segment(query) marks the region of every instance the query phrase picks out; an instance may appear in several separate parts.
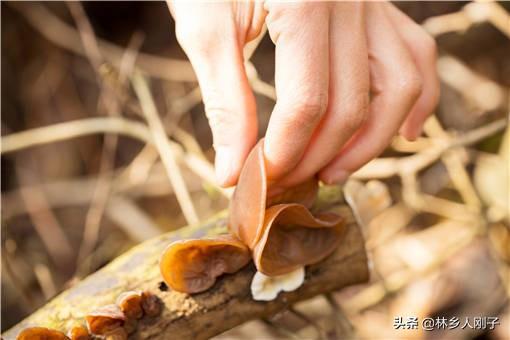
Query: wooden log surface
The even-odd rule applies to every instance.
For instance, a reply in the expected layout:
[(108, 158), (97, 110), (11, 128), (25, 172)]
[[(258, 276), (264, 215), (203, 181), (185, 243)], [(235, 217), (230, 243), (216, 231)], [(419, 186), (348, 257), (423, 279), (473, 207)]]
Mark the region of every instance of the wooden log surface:
[(368, 281), (367, 259), (362, 234), (352, 215), (350, 208), (342, 204), (341, 193), (337, 187), (321, 189), (316, 209), (335, 211), (345, 217), (347, 224), (342, 242), (336, 252), (323, 261), (307, 267), (305, 283), (297, 290), (293, 292), (281, 293), (275, 300), (268, 302), (254, 301), (251, 296), (250, 285), (255, 269), (252, 263), (235, 274), (222, 276), (212, 288), (205, 292), (193, 295), (160, 289), (161, 278), (158, 263), (159, 257), (165, 247), (172, 241), (185, 238), (217, 235), (226, 232), (226, 211), (201, 225), (187, 227), (163, 235), (136, 246), (110, 263), (106, 266), (58, 296), (34, 313), (2, 335), (3, 340), (14, 339), (22, 329), (32, 326), (42, 326), (57, 329), (66, 332), (76, 322), (83, 323), (86, 314), (97, 307), (113, 303), (120, 293), (130, 290), (147, 290), (157, 295), (163, 304), (163, 309), (160, 316), (152, 318), (145, 317), (139, 322), (136, 332), (131, 335), (129, 339), (206, 339), (252, 319), (269, 316), (284, 309), (294, 303), (327, 292), (337, 290), (346, 286)]

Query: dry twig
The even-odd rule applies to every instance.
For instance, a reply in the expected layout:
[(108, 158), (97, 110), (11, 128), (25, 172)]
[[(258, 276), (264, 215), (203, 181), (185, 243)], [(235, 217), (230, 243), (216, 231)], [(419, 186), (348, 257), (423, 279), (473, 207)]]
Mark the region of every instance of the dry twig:
[[(105, 138), (102, 148), (98, 181), (96, 183), (92, 201), (86, 215), (82, 241), (78, 253), (77, 266), (79, 267), (83, 259), (91, 253), (97, 242), (102, 219), (111, 189), (111, 172), (115, 165), (115, 157), (118, 141), (117, 135), (108, 135)], [(77, 25), (80, 38), (84, 48), (85, 53), (96, 74), (97, 81), (101, 89), (101, 95), (98, 103), (103, 104), (109, 116), (117, 116), (120, 108), (111, 88), (104, 82), (99, 72), (100, 67), (103, 63), (103, 59), (92, 27), (80, 2), (69, 2), (67, 5)]]
[[(9, 5), (23, 16), (28, 22), (33, 27), (48, 40), (57, 46), (80, 55), (85, 55), (84, 49), (80, 42), (79, 33), (73, 28), (60, 19), (43, 5), (38, 3), (32, 3), (28, 5), (14, 2), (10, 2)], [(171, 59), (157, 56), (145, 53), (140, 53), (137, 59), (137, 67), (154, 77), (163, 78), (168, 80), (192, 82), (197, 81), (189, 61)], [(121, 64), (122, 57), (125, 49), (111, 43), (100, 39), (98, 40), (101, 53), (108, 61), (117, 66)]]
[(60, 123), (38, 128), (31, 129), (1, 137), (1, 153), (5, 154), (44, 144), (68, 140), (74, 138), (100, 133), (125, 135), (147, 143), (152, 143), (152, 138), (149, 131), (146, 126), (138, 122), (118, 117), (99, 117), (95, 118), (89, 118)]
[(199, 221), (190, 196), (175, 158), (173, 151), (166, 135), (165, 131), (158, 114), (147, 84), (142, 75), (135, 73), (132, 78), (132, 84), (139, 99), (144, 113), (154, 138), (154, 142), (167, 171), (167, 174), (174, 188), (176, 196), (185, 217), (189, 224), (195, 224)]

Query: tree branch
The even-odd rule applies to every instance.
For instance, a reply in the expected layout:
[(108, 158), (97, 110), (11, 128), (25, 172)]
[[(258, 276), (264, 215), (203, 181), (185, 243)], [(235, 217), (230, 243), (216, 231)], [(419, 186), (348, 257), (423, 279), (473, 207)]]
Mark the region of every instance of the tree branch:
[(171, 338), (182, 339), (192, 338), (203, 339), (213, 336), (251, 319), (267, 317), (286, 308), (296, 302), (324, 293), (337, 290), (348, 285), (364, 282), (368, 279), (367, 259), (362, 236), (349, 208), (339, 204), (342, 195), (335, 186), (334, 190), (322, 191), (319, 201), (320, 208), (335, 211), (343, 215), (348, 223), (342, 244), (335, 253), (320, 263), (307, 267), (305, 283), (297, 291), (280, 294), (277, 299), (270, 302), (260, 302), (252, 300), (249, 286), (255, 270), (253, 265), (249, 265), (237, 273), (221, 277), (211, 289), (203, 293), (191, 295), (170, 291), (162, 291), (158, 289), (161, 279), (158, 264), (159, 257), (163, 249), (172, 241), (184, 238), (216, 235), (226, 232), (225, 213), (221, 214), (216, 218), (199, 226), (185, 228), (142, 243), (118, 258), (102, 269), (75, 286), (59, 295), (45, 306), (2, 335), (5, 340), (14, 339), (19, 332), (26, 327), (38, 325), (66, 331), (73, 323), (83, 321), (84, 316), (94, 308), (112, 303), (121, 292), (129, 290), (148, 290), (154, 293), (160, 298), (164, 305), (162, 314), (156, 318), (145, 318), (140, 321), (136, 332), (132, 335), (132, 339), (166, 339), (171, 334)]

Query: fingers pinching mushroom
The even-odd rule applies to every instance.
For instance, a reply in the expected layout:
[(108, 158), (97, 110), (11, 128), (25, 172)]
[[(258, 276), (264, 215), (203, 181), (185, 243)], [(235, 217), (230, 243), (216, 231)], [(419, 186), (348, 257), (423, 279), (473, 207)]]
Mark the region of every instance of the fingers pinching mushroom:
[(173, 289), (180, 292), (195, 293), (201, 292), (211, 287), (215, 282), (217, 277), (226, 273), (234, 273), (246, 265), (250, 260), (250, 253), (247, 247), (243, 243), (228, 235), (215, 238), (196, 239), (177, 241), (169, 245), (164, 252), (160, 260), (160, 271), (166, 283)]
[(32, 340), (36, 339), (45, 340), (70, 340), (65, 334), (61, 332), (56, 330), (43, 327), (31, 327), (25, 329), (17, 335), (17, 340)]
[(264, 232), (261, 238), (253, 250), (253, 258), (258, 271), (269, 276), (283, 275), (304, 266), (319, 262), (333, 252), (341, 240), (344, 229), (343, 219), (332, 213), (322, 213), (314, 217), (307, 208), (299, 204), (279, 204), (267, 209), (263, 228)]
[(310, 264), (316, 263), (331, 254), (339, 244), (344, 230), (344, 223), (338, 215), (331, 213), (322, 213), (315, 216), (308, 210), (317, 198), (318, 182), (314, 177), (292, 188), (278, 188), (274, 182), (269, 185), (263, 151), (263, 140), (261, 140), (250, 153), (243, 167), (231, 204), (228, 224), (231, 235), (213, 239), (198, 239), (179, 241), (173, 243), (167, 247), (160, 260), (160, 269), (165, 282), (176, 291), (191, 293), (201, 292), (211, 287), (215, 282), (217, 277), (225, 273), (234, 273), (246, 265), (252, 255), (258, 271), (269, 276), (275, 276), (289, 273)]
[[(241, 172), (230, 209), (229, 227), (231, 232), (236, 235), (253, 250), (253, 256), (256, 267), (261, 272), (270, 276), (285, 274), (303, 266), (318, 262), (332, 253), (336, 248), (341, 240), (344, 229), (344, 224), (341, 217), (332, 213), (321, 213), (314, 217), (308, 209), (313, 203), (317, 195), (318, 185), (316, 179), (312, 178), (293, 188), (289, 189), (267, 199), (268, 186), (263, 151), (263, 141), (260, 141), (249, 155)], [(249, 205), (250, 209), (246, 208), (246, 201), (254, 200)]]
[(117, 305), (111, 304), (99, 308), (90, 313), (86, 317), (86, 321), (89, 329), (91, 333), (98, 335), (105, 335), (109, 333), (117, 328), (122, 328), (124, 324), (125, 320), (125, 316)]
[(255, 246), (256, 242), (260, 239), (262, 232), (261, 227), (263, 223), (265, 214), (267, 194), (267, 182), (266, 169), (264, 164), (263, 145), (261, 140), (250, 153), (243, 167), (235, 190), (230, 204), (228, 225), (230, 233), (239, 239), (251, 249)]

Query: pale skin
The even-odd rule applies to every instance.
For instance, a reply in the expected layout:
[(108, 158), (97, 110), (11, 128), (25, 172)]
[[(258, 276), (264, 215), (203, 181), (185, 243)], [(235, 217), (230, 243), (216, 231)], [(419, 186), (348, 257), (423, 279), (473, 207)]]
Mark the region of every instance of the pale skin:
[(436, 71), (436, 46), (434, 41), (421, 27), (390, 3), (382, 2), (217, 2), (213, 3), (178, 1), (168, 3), (176, 24), (177, 38), (190, 60), (197, 75), (213, 137), (216, 154), (215, 164), (218, 182), (223, 186), (235, 185), (244, 162), (257, 140), (257, 121), (255, 100), (248, 81), (243, 62), (243, 47), (260, 33), (264, 22), (275, 45), (275, 83), (277, 98), (265, 136), (264, 150), (269, 178), (284, 186), (295, 185), (315, 175), (326, 184), (342, 183), (355, 171), (381, 153), (398, 133), (411, 141), (420, 135), (424, 121), (437, 105), (439, 94), (439, 83)]

